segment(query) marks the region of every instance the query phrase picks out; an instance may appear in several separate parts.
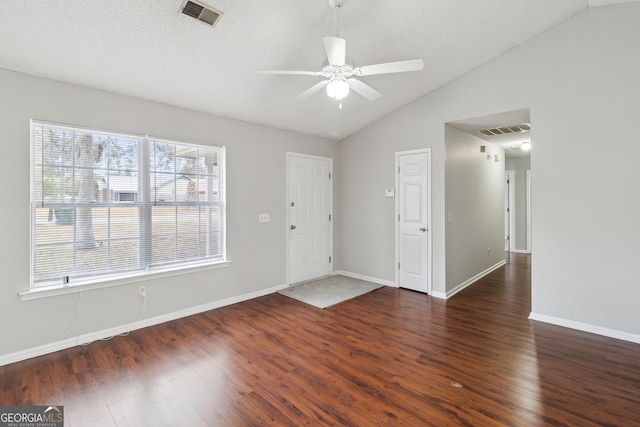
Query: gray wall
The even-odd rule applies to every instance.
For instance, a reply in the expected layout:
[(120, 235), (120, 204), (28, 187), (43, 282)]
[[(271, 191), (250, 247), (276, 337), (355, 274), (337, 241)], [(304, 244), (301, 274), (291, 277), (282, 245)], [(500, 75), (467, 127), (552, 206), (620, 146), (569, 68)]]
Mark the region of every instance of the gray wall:
[[(505, 168), (504, 151), (496, 146), (450, 126), (445, 127), (445, 211), (447, 216), (446, 227), (446, 292), (449, 294), (469, 279), (505, 260), (504, 243), (504, 172)], [(495, 162), (493, 158), (487, 160), (487, 154), (493, 155), (498, 154), (501, 161)], [(480, 145), (486, 146), (486, 153), (480, 153)]]
[[(640, 232), (639, 169), (640, 144), (628, 135), (628, 127), (640, 114), (640, 56), (635, 54), (640, 36), (640, 3), (635, 2), (587, 10), (502, 55), (342, 141), (339, 146), (342, 192), (341, 197), (343, 221), (339, 231), (342, 254), (340, 269), (387, 280), (394, 280), (394, 236), (392, 203), (386, 204), (379, 197), (382, 188), (393, 186), (394, 151), (432, 147), (433, 290), (437, 292), (446, 292), (444, 123), (530, 107), (533, 149), (531, 154), (533, 211), (532, 314), (549, 321), (598, 331), (640, 341), (640, 282), (637, 278)], [(610, 162), (604, 154), (614, 144), (616, 153), (625, 153)]]
[(514, 230), (515, 236), (512, 240), (511, 250), (515, 252), (527, 252), (527, 239), (526, 232), (527, 228), (526, 201), (526, 170), (530, 168), (530, 157), (519, 157), (515, 158), (506, 158), (506, 170), (514, 170), (514, 180), (511, 184), (514, 190)]
[[(0, 187), (5, 207), (0, 214), (0, 270), (3, 274), (0, 289), (0, 356), (72, 338), (70, 327), (74, 320), (79, 297), (80, 303), (74, 330), (80, 334), (88, 334), (222, 300), (286, 284), (285, 200), (286, 152), (291, 151), (336, 158), (336, 142), (268, 128), (112, 94), (0, 70), (0, 117), (2, 128), (1, 144), (4, 155), (4, 167), (0, 169)], [(178, 277), (162, 277), (125, 285), (22, 302), (17, 293), (29, 289), (29, 242), (30, 228), (29, 183), (30, 145), (29, 122), (31, 118), (104, 130), (142, 134), (200, 143), (222, 144), (227, 146), (228, 255), (234, 261), (229, 268), (189, 272)], [(141, 283), (147, 287), (146, 307), (141, 320), (137, 288)], [(270, 213), (271, 223), (258, 224), (258, 213)]]

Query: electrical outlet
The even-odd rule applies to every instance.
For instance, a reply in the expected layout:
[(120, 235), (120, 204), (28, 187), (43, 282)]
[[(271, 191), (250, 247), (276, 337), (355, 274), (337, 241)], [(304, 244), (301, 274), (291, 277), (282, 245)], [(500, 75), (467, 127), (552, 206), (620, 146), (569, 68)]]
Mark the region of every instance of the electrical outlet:
[(144, 286), (140, 286), (138, 290), (138, 294), (139, 298), (145, 298), (146, 296), (146, 287)]
[(491, 254), (491, 249), (489, 248), (487, 248), (487, 256), (490, 256)]

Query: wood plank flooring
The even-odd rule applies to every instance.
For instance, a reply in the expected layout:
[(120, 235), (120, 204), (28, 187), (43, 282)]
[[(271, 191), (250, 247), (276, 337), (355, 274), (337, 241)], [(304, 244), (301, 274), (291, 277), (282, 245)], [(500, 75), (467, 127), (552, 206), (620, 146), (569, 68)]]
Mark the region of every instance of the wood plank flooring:
[(0, 367), (0, 405), (47, 404), (65, 405), (66, 426), (255, 426), (260, 425), (453, 426), (567, 426), (640, 425), (640, 345), (588, 334), (528, 320), (530, 308), (529, 256), (513, 254), (506, 265), (445, 302), (419, 293), (387, 287), (323, 310), (274, 294), (138, 331), (131, 334)]

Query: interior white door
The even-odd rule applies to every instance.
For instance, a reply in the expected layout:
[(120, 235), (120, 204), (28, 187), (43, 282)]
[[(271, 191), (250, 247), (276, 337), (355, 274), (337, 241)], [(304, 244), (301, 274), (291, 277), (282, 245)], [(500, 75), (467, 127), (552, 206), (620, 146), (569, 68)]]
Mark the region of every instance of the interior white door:
[(332, 202), (331, 197), (331, 159), (320, 157), (289, 154), (288, 159), (289, 256), (289, 283), (296, 283), (329, 275), (331, 271), (331, 234), (330, 230)]
[(398, 186), (399, 190), (398, 205), (398, 261), (398, 286), (426, 293), (429, 293), (429, 253), (428, 236), (430, 232), (429, 227), (429, 161), (428, 152), (419, 152), (417, 153), (405, 154), (397, 156), (398, 168)]

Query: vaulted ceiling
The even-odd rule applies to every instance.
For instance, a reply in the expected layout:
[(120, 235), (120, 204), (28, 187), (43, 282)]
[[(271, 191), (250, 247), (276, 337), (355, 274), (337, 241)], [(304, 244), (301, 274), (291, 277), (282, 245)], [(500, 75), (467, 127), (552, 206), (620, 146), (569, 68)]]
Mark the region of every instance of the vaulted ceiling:
[(347, 59), (357, 66), (421, 57), (425, 64), (424, 71), (361, 77), (363, 81), (384, 95), (371, 102), (353, 92), (344, 100), (342, 109), (322, 91), (304, 100), (294, 101), (295, 97), (319, 81), (321, 77), (255, 74), (260, 69), (319, 70), (327, 56), (321, 38), (336, 35), (336, 13), (324, 0), (193, 0), (221, 11), (222, 15), (212, 28), (179, 12), (185, 0), (4, 0), (0, 9), (0, 67), (21, 72), (273, 127), (339, 140), (475, 68), (513, 47), (588, 8), (622, 2), (626, 0), (401, 0), (346, 0), (339, 12), (340, 37), (346, 38)]

